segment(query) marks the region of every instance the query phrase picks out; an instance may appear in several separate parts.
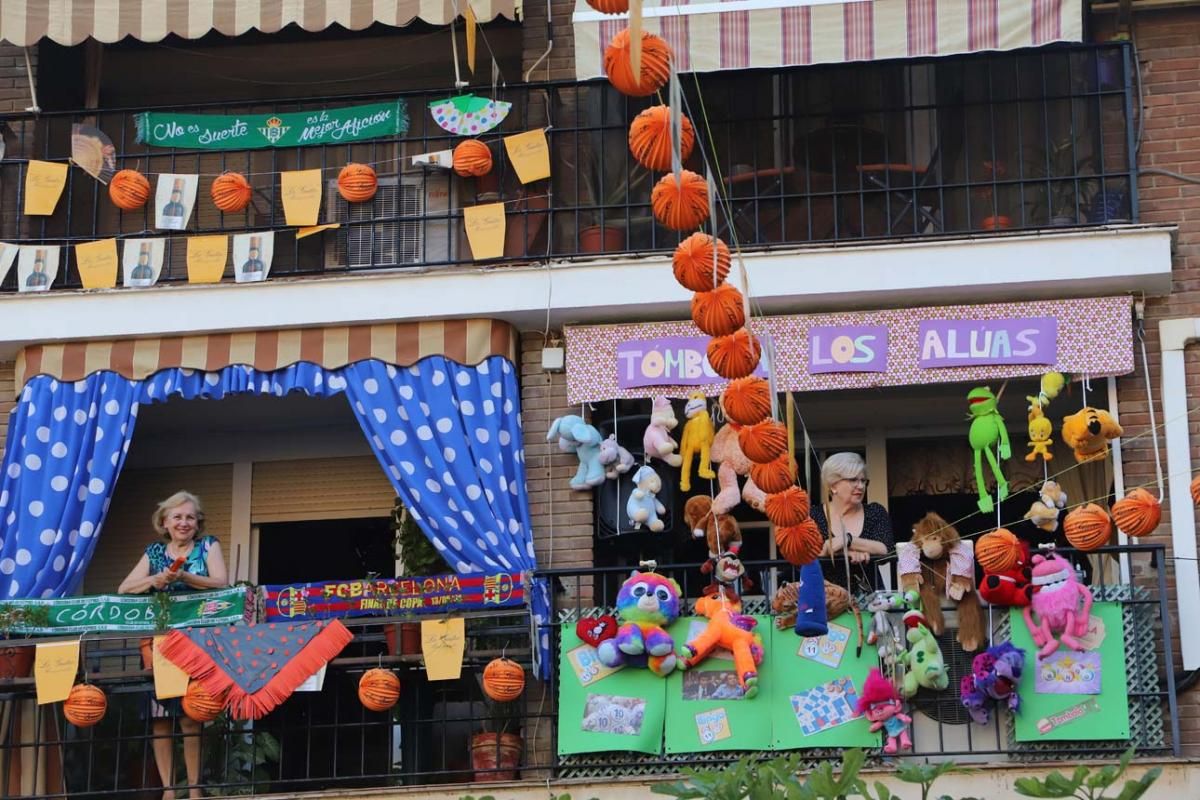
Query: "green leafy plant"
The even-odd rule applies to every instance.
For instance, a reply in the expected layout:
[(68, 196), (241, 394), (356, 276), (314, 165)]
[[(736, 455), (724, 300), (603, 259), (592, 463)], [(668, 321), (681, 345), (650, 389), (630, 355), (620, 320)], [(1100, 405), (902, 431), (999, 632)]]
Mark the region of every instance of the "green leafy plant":
[(1105, 766), (1095, 771), (1084, 766), (1077, 767), (1070, 778), (1058, 772), (1051, 773), (1044, 779), (1028, 777), (1018, 779), (1014, 784), (1014, 790), (1020, 795), (1037, 798), (1077, 798), (1081, 800), (1136, 800), (1145, 794), (1161, 774), (1161, 768), (1156, 767), (1149, 770), (1138, 779), (1127, 780), (1117, 795), (1110, 796), (1106, 793), (1125, 773), (1134, 756), (1135, 750), (1131, 747), (1122, 756), (1117, 764)]
[(867, 797), (865, 783), (858, 777), (866, 758), (863, 750), (853, 749), (844, 752), (841, 763), (836, 771), (831, 763), (823, 762), (813, 769), (802, 779), (798, 776), (805, 764), (805, 757), (797, 754), (761, 761), (750, 758), (743, 758), (722, 770), (684, 769), (685, 780), (653, 786), (652, 792), (689, 800), (702, 797), (708, 800), (774, 800), (781, 797), (787, 800), (840, 800), (855, 796)]
[(394, 532), (398, 559), (403, 562), (405, 575), (420, 576), (441, 574), (453, 571), (445, 561), (397, 497), (392, 513), (391, 526)]
[(156, 631), (165, 631), (169, 629), (172, 613), (172, 603), (170, 593), (163, 591), (160, 591), (151, 593), (151, 601), (153, 609)]
[[(273, 766), (278, 764), (281, 753), (280, 743), (268, 732), (250, 730), (248, 722), (232, 720), (227, 714), (222, 714), (203, 730), (203, 782), (207, 785), (230, 784), (218, 790), (219, 795), (246, 795), (267, 792), (274, 773)], [(177, 754), (175, 764), (182, 764), (182, 756)]]
[(50, 615), (49, 608), (44, 606), (20, 606), (6, 603), (0, 605), (0, 637), (9, 638), (13, 632), (20, 628), (49, 626), (50, 622)]

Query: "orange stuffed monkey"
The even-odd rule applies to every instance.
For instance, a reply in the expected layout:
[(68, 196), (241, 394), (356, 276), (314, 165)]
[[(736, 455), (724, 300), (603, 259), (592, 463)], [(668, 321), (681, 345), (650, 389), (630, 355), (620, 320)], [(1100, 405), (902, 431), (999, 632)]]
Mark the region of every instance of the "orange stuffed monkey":
[(753, 630), (757, 620), (740, 613), (740, 602), (731, 601), (719, 591), (716, 595), (700, 598), (695, 603), (695, 613), (708, 617), (709, 621), (703, 632), (685, 645), (685, 651), (688, 655), (681, 664), (683, 668), (691, 668), (703, 661), (715, 648), (722, 647), (732, 652), (738, 679), (746, 698), (752, 698), (757, 692), (757, 665), (761, 663), (764, 654), (761, 639)]

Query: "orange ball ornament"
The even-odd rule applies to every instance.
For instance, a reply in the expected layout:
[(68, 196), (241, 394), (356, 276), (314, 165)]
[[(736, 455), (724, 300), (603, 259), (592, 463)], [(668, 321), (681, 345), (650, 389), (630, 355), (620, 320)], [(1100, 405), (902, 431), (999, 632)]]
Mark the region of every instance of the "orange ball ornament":
[[(664, 172), (672, 168), (670, 121), (670, 108), (664, 105), (657, 105), (646, 109), (637, 115), (631, 124), (628, 138), (631, 153), (639, 164), (652, 171)], [(680, 158), (682, 163), (689, 158), (694, 146), (695, 136), (692, 124), (687, 116), (681, 114)]]
[(756, 424), (743, 427), (738, 436), (738, 443), (746, 457), (754, 463), (765, 464), (787, 454), (788, 440), (786, 425), (771, 419)]
[(226, 172), (214, 179), (210, 189), (210, 193), (215, 206), (224, 213), (235, 213), (244, 210), (252, 200), (253, 190), (246, 178), (241, 173), (233, 172)]
[(806, 491), (800, 487), (792, 485), (781, 492), (767, 495), (765, 503), (765, 513), (772, 523), (779, 527), (790, 527), (798, 525), (809, 517), (810, 507), (810, 500)]
[(1149, 535), (1157, 528), (1161, 521), (1162, 508), (1158, 498), (1143, 488), (1137, 488), (1128, 493), (1126, 497), (1114, 504), (1112, 508), (1112, 517), (1120, 530), (1135, 538)]
[(1200, 475), (1198, 475), (1191, 481), (1190, 488), (1190, 492), (1195, 505), (1200, 506)]
[(88, 684), (76, 684), (70, 691), (63, 708), (64, 715), (68, 722), (77, 727), (90, 727), (102, 720), (106, 713), (107, 707), (107, 699), (105, 693), (96, 686)]
[(150, 185), (146, 177), (136, 170), (132, 169), (123, 169), (114, 174), (109, 183), (108, 190), (111, 201), (119, 208), (126, 211), (131, 211), (141, 207), (147, 202), (151, 191)]
[(365, 672), (360, 679), (358, 687), (358, 697), (363, 706), (369, 710), (377, 712), (387, 711), (395, 705), (400, 695), (401, 683), (399, 679), (392, 671), (379, 668), (374, 668)]
[(337, 181), (339, 195), (348, 202), (357, 203), (370, 201), (375, 195), (377, 190), (377, 176), (375, 170), (369, 165), (357, 163), (349, 163), (340, 170)]
[(1023, 551), (1019, 539), (1008, 529), (1000, 528), (981, 537), (976, 544), (975, 551), (976, 560), (985, 572), (994, 574), (1008, 571), (1016, 567), (1023, 555)]
[(740, 291), (728, 284), (722, 284), (713, 290), (695, 293), (692, 300), (692, 319), (698, 329), (711, 336), (723, 336), (732, 334), (744, 326), (746, 320), (743, 297)]
[(740, 425), (753, 425), (766, 419), (771, 413), (771, 396), (769, 384), (766, 379), (755, 376), (734, 379), (724, 390), (720, 399), (721, 405), (727, 418)]
[(1063, 521), (1064, 534), (1071, 545), (1082, 551), (1090, 551), (1100, 548), (1109, 542), (1112, 532), (1112, 520), (1104, 509), (1095, 504), (1088, 503), (1070, 512)]
[(639, 97), (652, 95), (666, 84), (669, 78), (669, 68), (672, 52), (668, 44), (659, 36), (643, 31), (640, 74), (634, 77), (630, 58), (631, 37), (627, 27), (616, 34), (605, 49), (604, 58), (605, 73), (613, 86), (620, 92), (629, 96)]
[(481, 141), (468, 138), (455, 147), (453, 155), (453, 167), (456, 173), (463, 177), (478, 177), (488, 174), (493, 169), (493, 158), (490, 148)]
[(651, 193), (651, 204), (654, 217), (663, 226), (676, 231), (691, 231), (698, 227), (709, 215), (709, 207), (707, 183), (703, 177), (688, 170), (681, 170), (679, 182), (671, 172), (663, 176), (654, 187)]
[(769, 462), (761, 464), (755, 463), (750, 467), (750, 477), (756, 486), (768, 494), (768, 503), (771, 496), (784, 492), (795, 484), (796, 466), (794, 459), (788, 454), (784, 454)]
[(761, 357), (761, 346), (756, 337), (744, 328), (728, 336), (715, 337), (711, 339), (707, 347), (708, 360), (714, 371), (720, 376), (730, 380), (749, 376), (753, 373)]
[(775, 531), (777, 550), (780, 556), (792, 564), (799, 566), (810, 563), (818, 557), (823, 544), (823, 537), (815, 521), (810, 516), (797, 525), (788, 527), (777, 527)]
[(588, 5), (598, 12), (608, 14), (619, 14), (628, 12), (629, 9), (628, 0), (587, 0)]
[(482, 686), (486, 695), (494, 701), (505, 702), (517, 699), (523, 691), (525, 684), (525, 676), (524, 669), (514, 661), (503, 657), (495, 659), (488, 663), (484, 669), (482, 679)]
[[(723, 241), (701, 232), (697, 232), (683, 240), (677, 247), (672, 260), (673, 269), (676, 280), (685, 288), (694, 292), (710, 291), (725, 281), (729, 271), (731, 262), (729, 249)], [(713, 253), (714, 241), (717, 253), (715, 261), (716, 278), (714, 281), (714, 260)]]
[(183, 712), (191, 719), (198, 722), (207, 722), (213, 720), (221, 713), (225, 706), (224, 698), (215, 698), (197, 681), (191, 680), (181, 701)]

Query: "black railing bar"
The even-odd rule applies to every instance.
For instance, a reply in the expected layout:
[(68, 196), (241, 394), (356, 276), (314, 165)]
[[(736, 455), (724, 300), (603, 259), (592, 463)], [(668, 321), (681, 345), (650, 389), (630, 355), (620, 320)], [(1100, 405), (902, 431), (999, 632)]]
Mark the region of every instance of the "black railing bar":
[[(1123, 74), (1123, 107), (1126, 136), (1126, 158), (1129, 172), (1131, 176), (1127, 183), (1127, 189), (1130, 200), (1130, 209), (1131, 219), (1137, 219), (1139, 212), (1138, 181), (1136, 177), (1138, 173), (1138, 143), (1135, 139), (1133, 102), (1134, 88), (1134, 70), (1138, 70), (1137, 80), (1140, 87), (1140, 65), (1132, 56), (1132, 48), (1122, 49)], [(1137, 112), (1139, 122), (1144, 111), (1144, 107), (1138, 107)]]
[(1173, 754), (1178, 757), (1181, 753), (1180, 726), (1176, 693), (1171, 618), (1166, 580), (1166, 569), (1160, 568), (1156, 572), (1159, 597), (1161, 636), (1163, 643), (1164, 668), (1166, 673), (1169, 714), (1171, 729), (1171, 747)]

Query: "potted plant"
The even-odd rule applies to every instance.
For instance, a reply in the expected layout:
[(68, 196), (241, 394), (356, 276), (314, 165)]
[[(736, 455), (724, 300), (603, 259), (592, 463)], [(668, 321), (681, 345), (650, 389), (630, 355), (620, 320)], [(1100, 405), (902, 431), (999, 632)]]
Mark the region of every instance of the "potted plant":
[[(427, 576), (447, 573), (453, 571), (397, 497), (392, 514), (392, 526), (397, 560), (402, 562), (404, 576)], [(384, 627), (389, 653), (394, 654), (419, 654), (421, 650), (420, 623), (403, 623)]]
[(1094, 166), (1093, 156), (1078, 156), (1078, 144), (1074, 138), (1064, 138), (1037, 151), (1030, 162), (1030, 176), (1045, 179), (1047, 183), (1038, 182), (1038, 195), (1031, 203), (1031, 219), (1036, 223), (1047, 223), (1056, 226), (1078, 224), (1080, 210), (1087, 210), (1096, 188), (1096, 178), (1080, 175)]
[[(28, 607), (9, 604), (0, 604), (0, 639), (9, 640), (18, 628), (49, 625), (49, 609), (44, 607)], [(9, 681), (15, 678), (23, 678), (31, 675), (36, 649), (32, 646), (11, 646), (6, 644), (0, 648), (0, 681)]]
[(633, 194), (650, 182), (650, 172), (632, 161), (625, 138), (612, 136), (607, 132), (597, 132), (594, 136), (603, 137), (596, 143), (585, 141), (578, 146), (578, 165), (566, 164), (579, 180), (580, 203), (586, 207), (579, 214), (578, 247), (580, 252), (600, 253), (621, 251), (628, 247), (626, 206), (633, 201)]
[(497, 702), (488, 700), (488, 722), (484, 731), (471, 736), (471, 761), (475, 782), (509, 781), (517, 779), (523, 746), (523, 739), (520, 732), (519, 700), (511, 702)]

